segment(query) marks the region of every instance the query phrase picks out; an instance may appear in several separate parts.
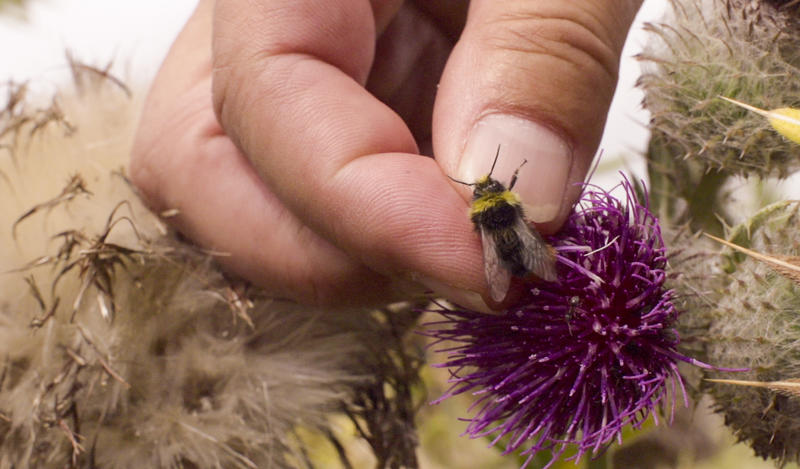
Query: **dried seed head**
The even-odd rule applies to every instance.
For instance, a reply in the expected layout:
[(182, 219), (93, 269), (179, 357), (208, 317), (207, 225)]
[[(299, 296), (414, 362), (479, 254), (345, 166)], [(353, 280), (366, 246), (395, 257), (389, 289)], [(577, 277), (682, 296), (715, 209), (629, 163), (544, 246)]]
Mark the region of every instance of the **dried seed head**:
[[(266, 298), (263, 293), (224, 276), (215, 266), (212, 255), (178, 241), (135, 196), (117, 170), (128, 158), (137, 106), (103, 70), (72, 64), (74, 74), (85, 74), (79, 96), (61, 97), (63, 118), (52, 108), (43, 110), (25, 98), (24, 87), (9, 84), (7, 106), (0, 106), (0, 357), (0, 467), (58, 467), (139, 468), (144, 467), (249, 468), (330, 465), (306, 462), (310, 443), (292, 437), (299, 425), (317, 428), (333, 440), (337, 420), (328, 418), (332, 412), (344, 410), (384, 467), (416, 467), (413, 421), (417, 395), (411, 392), (420, 364), (403, 337), (418, 314), (405, 307), (388, 312), (341, 311), (334, 314)], [(73, 134), (65, 138), (66, 122), (75, 122)], [(353, 467), (342, 450), (343, 467)], [(111, 89), (99, 86), (110, 79)]]

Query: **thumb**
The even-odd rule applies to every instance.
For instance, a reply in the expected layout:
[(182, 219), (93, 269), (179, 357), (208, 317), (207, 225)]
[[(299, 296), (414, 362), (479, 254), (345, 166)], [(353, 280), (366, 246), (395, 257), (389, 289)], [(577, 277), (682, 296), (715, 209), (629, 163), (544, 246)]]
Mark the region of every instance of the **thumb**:
[[(433, 137), (435, 154), (445, 173), (461, 181), (472, 182), (489, 172), (499, 146), (500, 152), (492, 177), (508, 184), (514, 171), (523, 163), (514, 189), (522, 200), (526, 215), (545, 232), (555, 232), (563, 223), (580, 193), (583, 180), (599, 143), (617, 80), (620, 54), (629, 28), (640, 5), (641, 0), (603, 0), (572, 2), (561, 0), (472, 0), (464, 31), (449, 59), (441, 80), (434, 110)], [(457, 185), (465, 199), (471, 196), (468, 188)]]

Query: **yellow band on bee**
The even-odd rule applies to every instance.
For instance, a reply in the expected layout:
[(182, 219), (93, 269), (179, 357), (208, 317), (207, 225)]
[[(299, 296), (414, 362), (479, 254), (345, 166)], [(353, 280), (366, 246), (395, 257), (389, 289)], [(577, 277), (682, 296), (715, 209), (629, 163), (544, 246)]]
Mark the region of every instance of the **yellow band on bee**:
[(515, 206), (520, 205), (520, 201), (513, 192), (507, 190), (502, 192), (487, 194), (472, 202), (470, 213), (471, 216), (496, 206), (504, 203)]

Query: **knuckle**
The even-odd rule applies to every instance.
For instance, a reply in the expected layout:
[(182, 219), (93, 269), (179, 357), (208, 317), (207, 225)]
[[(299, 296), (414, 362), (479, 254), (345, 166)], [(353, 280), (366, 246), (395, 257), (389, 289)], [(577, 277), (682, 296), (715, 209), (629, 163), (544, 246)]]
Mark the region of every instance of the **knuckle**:
[(282, 289), (286, 296), (299, 303), (317, 307), (331, 307), (342, 306), (353, 300), (357, 295), (349, 289), (347, 284), (350, 278), (331, 278), (320, 275), (312, 271), (306, 271), (285, 282)]
[(156, 144), (151, 139), (141, 136), (141, 131), (137, 136), (133, 147), (131, 151), (128, 173), (132, 183), (147, 206), (154, 210), (158, 210), (161, 208), (159, 187), (161, 186), (157, 180), (158, 172), (154, 170), (154, 155), (157, 151), (152, 147)]
[(229, 95), (234, 91), (230, 89), (229, 83), (237, 81), (231, 80), (228, 76), (230, 72), (222, 68), (215, 67), (212, 75), (211, 90), (212, 106), (217, 120), (221, 123), (225, 122), (227, 108), (226, 103), (230, 99)]

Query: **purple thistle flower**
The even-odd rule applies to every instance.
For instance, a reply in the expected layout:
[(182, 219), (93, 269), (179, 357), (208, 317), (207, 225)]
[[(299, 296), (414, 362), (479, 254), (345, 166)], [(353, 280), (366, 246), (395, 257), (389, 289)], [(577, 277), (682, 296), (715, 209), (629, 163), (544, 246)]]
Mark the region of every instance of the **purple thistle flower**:
[(571, 443), (577, 445), (576, 460), (588, 451), (598, 454), (615, 438), (620, 440), (624, 425), (640, 426), (657, 406), (669, 405), (670, 419), (679, 388), (686, 406), (688, 402), (677, 367), (678, 360), (709, 367), (677, 352), (678, 333), (672, 328), (678, 314), (672, 302), (673, 292), (664, 287), (667, 258), (657, 219), (646, 206), (636, 202), (631, 183), (626, 179), (620, 184), (628, 199), (625, 204), (602, 189), (587, 187), (579, 204), (558, 235), (549, 240), (557, 252), (559, 283), (533, 283), (521, 304), (498, 317), (460, 309), (439, 311), (446, 320), (431, 323), (425, 334), (456, 345), (440, 350), (449, 354), (446, 362), (437, 366), (451, 369), (451, 388), (438, 401), (467, 391), (478, 397), (470, 410), (475, 412), (464, 432), (473, 438), (492, 435), (492, 446), (505, 438), (507, 443), (504, 455), (522, 448), (521, 455), (528, 455), (524, 468), (539, 450), (552, 450), (554, 462)]

